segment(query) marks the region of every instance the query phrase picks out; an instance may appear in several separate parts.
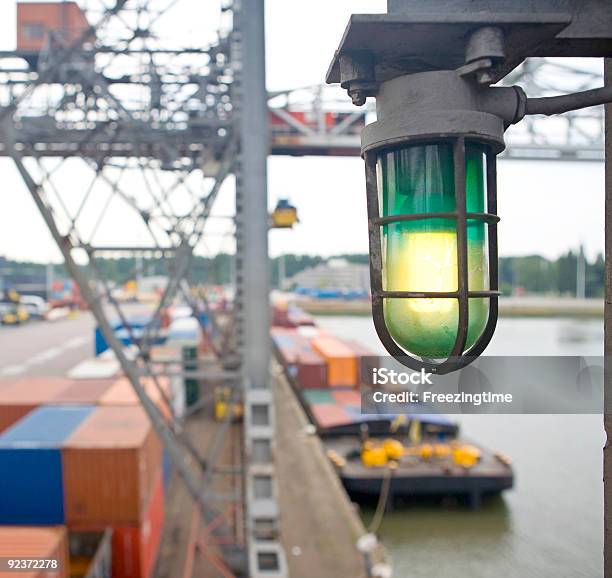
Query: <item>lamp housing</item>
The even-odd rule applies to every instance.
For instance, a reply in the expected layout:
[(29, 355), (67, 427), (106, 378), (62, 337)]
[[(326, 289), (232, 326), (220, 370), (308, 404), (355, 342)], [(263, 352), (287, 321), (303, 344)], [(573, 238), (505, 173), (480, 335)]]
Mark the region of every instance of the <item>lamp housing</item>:
[(365, 161), (373, 319), (377, 333), (388, 352), (409, 367), (443, 374), (464, 366), (481, 353), (490, 341), (496, 325), (498, 306), (496, 155), (504, 149), (503, 135), (506, 124), (516, 116), (522, 97), (521, 91), (509, 88), (484, 88), (452, 71), (438, 71), (400, 76), (381, 84), (377, 96), (377, 121), (365, 127), (362, 136), (362, 154)]
[(563, 11), (559, 7), (546, 11), (520, 0), (514, 13), (506, 13), (503, 0), (488, 1), (485, 8), (476, 8), (470, 0), (456, 0), (450, 13), (444, 0), (396, 0), (389, 4), (389, 15), (352, 15), (327, 73), (327, 83), (340, 83), (356, 105), (363, 105), (368, 97), (376, 97), (377, 120), (363, 128), (361, 153), (365, 161), (373, 316), (376, 329), (386, 349), (404, 365), (441, 374), (461, 368), (477, 357), (489, 343), (496, 325), (498, 302), (496, 155), (504, 149), (504, 131), (527, 114), (556, 114), (612, 101), (612, 86), (567, 95), (528, 99), (520, 87), (492, 87), (530, 56), (612, 56), (612, 12), (598, 0), (568, 0)]

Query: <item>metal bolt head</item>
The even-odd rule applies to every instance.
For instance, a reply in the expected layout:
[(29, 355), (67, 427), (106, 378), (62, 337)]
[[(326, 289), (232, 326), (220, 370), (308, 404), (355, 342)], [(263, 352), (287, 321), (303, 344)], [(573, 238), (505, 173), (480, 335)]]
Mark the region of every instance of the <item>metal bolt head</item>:
[(362, 90), (349, 90), (348, 93), (352, 100), (353, 105), (358, 106), (363, 106), (366, 101), (366, 93)]
[(478, 83), (484, 85), (488, 85), (492, 83), (494, 78), (492, 73), (490, 71), (486, 70), (481, 70), (476, 73), (476, 78)]

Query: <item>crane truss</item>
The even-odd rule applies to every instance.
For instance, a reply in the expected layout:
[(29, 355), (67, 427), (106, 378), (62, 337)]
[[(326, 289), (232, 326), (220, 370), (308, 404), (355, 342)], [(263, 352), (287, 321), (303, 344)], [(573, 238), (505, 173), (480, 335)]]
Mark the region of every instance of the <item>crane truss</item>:
[[(239, 25), (240, 2), (227, 2), (222, 8), (222, 27), (214, 41), (206, 47), (178, 45), (163, 36), (176, 25), (175, 8), (186, 0), (84, 0), (80, 5), (90, 25), (76, 32), (59, 29), (48, 33), (42, 51), (19, 51), (0, 54), (0, 155), (10, 158), (21, 176), (62, 255), (67, 268), (170, 455), (177, 470), (206, 520), (214, 519), (223, 566), (236, 575), (260, 576), (259, 559), (270, 567), (270, 555), (276, 556), (275, 566), (266, 576), (284, 576), (283, 553), (278, 541), (278, 514), (259, 520), (253, 514), (243, 468), (234, 468), (232, 490), (220, 490), (215, 477), (229, 475), (216, 466), (231, 425), (231, 411), (219, 426), (203, 455), (187, 433), (162, 385), (169, 368), (151, 357), (153, 347), (163, 336), (161, 319), (164, 309), (179, 299), (187, 303), (196, 319), (209, 319), (200, 328), (213, 358), (197, 361), (181, 374), (209, 386), (222, 384), (230, 390), (230, 403), (243, 401), (242, 300), (237, 299), (233, 311), (221, 315), (210, 309), (206, 293), (189, 275), (195, 254), (207, 243), (212, 209), (226, 180), (241, 181), (240, 136), (237, 131), (242, 46)], [(161, 262), (168, 280), (151, 317), (139, 336), (131, 327), (125, 304), (116, 299), (117, 280), (109, 281), (103, 257), (133, 257), (136, 263), (148, 258)], [(235, 236), (239, 246), (244, 219), (238, 196), (235, 215), (225, 233)], [(136, 347), (131, 356), (116, 335), (110, 318), (118, 318)], [(236, 296), (243, 294), (240, 258), (235, 261)], [(138, 272), (132, 269), (124, 280), (136, 278)]]
[[(270, 121), (272, 141), (271, 154), (341, 156), (360, 155), (360, 133), (365, 124), (375, 119), (375, 106), (370, 101), (358, 111), (348, 102), (344, 93), (337, 87), (316, 86), (270, 93)], [(500, 158), (522, 160), (604, 161), (603, 106), (588, 109), (567, 113), (554, 118), (535, 116), (526, 117), (520, 124), (512, 127), (506, 133), (506, 149)], [(586, 63), (559, 59), (529, 59), (504, 80), (504, 84), (517, 84), (523, 87), (529, 96), (539, 97), (593, 88), (603, 85), (603, 77), (599, 66), (590, 61)]]

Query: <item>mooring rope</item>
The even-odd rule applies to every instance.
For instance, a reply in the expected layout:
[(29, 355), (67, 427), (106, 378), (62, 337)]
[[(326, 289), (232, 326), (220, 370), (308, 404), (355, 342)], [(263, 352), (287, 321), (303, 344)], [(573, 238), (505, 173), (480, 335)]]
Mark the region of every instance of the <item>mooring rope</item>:
[(375, 513), (367, 531), (373, 534), (376, 534), (382, 522), (389, 498), (392, 475), (396, 467), (395, 463), (391, 462), (387, 468), (383, 480), (378, 502)]

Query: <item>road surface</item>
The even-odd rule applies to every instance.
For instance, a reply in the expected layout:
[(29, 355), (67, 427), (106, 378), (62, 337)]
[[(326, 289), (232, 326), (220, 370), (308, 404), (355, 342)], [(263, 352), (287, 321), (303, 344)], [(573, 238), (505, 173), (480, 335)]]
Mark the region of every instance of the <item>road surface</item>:
[(58, 320), (53, 322), (33, 321), (21, 326), (0, 326), (0, 377), (41, 377), (62, 376), (80, 361), (93, 355), (94, 351), (93, 347), (95, 322), (89, 312), (81, 312), (74, 318)]

